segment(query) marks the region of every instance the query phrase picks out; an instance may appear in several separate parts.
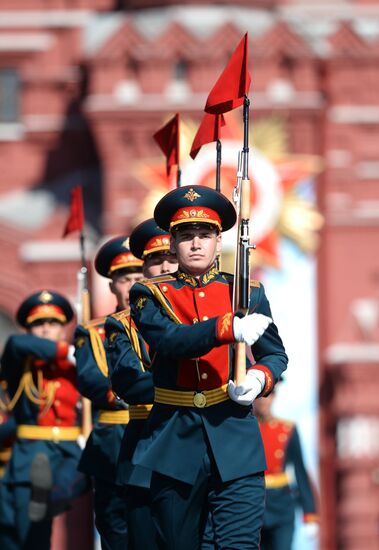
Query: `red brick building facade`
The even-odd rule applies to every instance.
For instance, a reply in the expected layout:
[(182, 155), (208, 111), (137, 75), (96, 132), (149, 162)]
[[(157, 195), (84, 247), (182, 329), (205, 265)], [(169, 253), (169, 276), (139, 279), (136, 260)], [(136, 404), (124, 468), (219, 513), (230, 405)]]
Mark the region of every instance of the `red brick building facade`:
[(129, 231), (135, 225), (142, 200), (148, 192), (149, 181), (141, 185), (134, 163), (159, 156), (151, 135), (175, 112), (199, 121), (207, 95), (241, 36), (248, 30), (254, 121), (276, 113), (285, 120), (291, 153), (323, 156), (325, 169), (318, 179), (318, 203), (325, 220), (318, 256), (319, 369), (320, 389), (320, 464), (323, 549), (372, 550), (379, 548), (379, 443), (379, 404), (378, 286), (379, 282), (379, 148), (379, 1), (347, 1), (321, 2), (260, 0), (232, 2), (69, 0), (18, 0), (0, 1), (0, 253), (0, 311), (4, 339), (20, 299), (32, 289), (55, 287), (75, 299), (79, 251), (75, 236), (62, 241), (70, 187), (84, 185), (89, 256), (103, 236)]

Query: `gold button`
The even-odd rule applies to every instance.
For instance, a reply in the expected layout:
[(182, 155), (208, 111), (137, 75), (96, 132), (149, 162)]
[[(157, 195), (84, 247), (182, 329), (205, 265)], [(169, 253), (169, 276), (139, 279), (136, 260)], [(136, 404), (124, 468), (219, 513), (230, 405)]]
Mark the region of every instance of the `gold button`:
[(60, 400), (55, 400), (54, 404), (57, 406), (59, 406), (61, 404)]
[(52, 429), (53, 436), (57, 437), (60, 433), (60, 428), (56, 426), (53, 426)]
[(55, 385), (56, 388), (60, 388), (61, 387), (61, 383), (59, 381), (55, 381), (54, 385)]
[(288, 435), (284, 433), (280, 433), (278, 437), (279, 441), (283, 442), (287, 440), (288, 439)]
[(205, 293), (206, 292), (200, 291), (198, 295), (200, 298), (201, 298), (205, 297)]
[(199, 320), (195, 317), (193, 320), (193, 324), (195, 324), (199, 322)]
[(205, 321), (209, 319), (209, 317), (205, 315), (205, 317), (204, 315), (202, 319), (204, 320), (202, 321)]
[(168, 288), (165, 284), (163, 287), (162, 285), (162, 290), (163, 292), (167, 292)]
[(195, 407), (200, 408), (204, 408), (207, 402), (206, 397), (203, 393), (195, 393), (193, 400)]
[(208, 374), (206, 373), (202, 373), (201, 376), (202, 379), (205, 380), (208, 378)]
[(282, 458), (284, 456), (284, 452), (280, 449), (277, 449), (274, 454), (276, 458)]

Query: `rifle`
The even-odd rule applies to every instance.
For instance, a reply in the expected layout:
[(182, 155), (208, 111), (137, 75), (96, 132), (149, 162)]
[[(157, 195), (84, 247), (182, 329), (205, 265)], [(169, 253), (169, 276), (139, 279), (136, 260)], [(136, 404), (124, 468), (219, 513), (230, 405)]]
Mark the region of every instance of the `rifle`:
[[(233, 193), (233, 199), (236, 206), (238, 224), (237, 243), (235, 259), (233, 295), (233, 310), (242, 312), (244, 315), (248, 312), (250, 293), (250, 249), (255, 249), (255, 245), (250, 244), (249, 228), (250, 208), (250, 183), (248, 173), (248, 167), (249, 145), (248, 141), (249, 123), (249, 109), (250, 101), (245, 94), (243, 109), (244, 139), (242, 153), (240, 151), (238, 157), (237, 181)], [(235, 344), (235, 364), (234, 373), (236, 385), (240, 385), (244, 380), (246, 375), (246, 347), (244, 342)]]
[[(81, 324), (89, 322), (91, 316), (90, 311), (90, 294), (88, 288), (88, 271), (86, 266), (84, 250), (84, 235), (81, 230), (80, 237), (81, 261), (82, 265), (77, 274), (77, 316), (78, 324)], [(92, 430), (92, 416), (91, 401), (83, 396), (82, 398), (82, 434), (86, 441), (87, 440)]]

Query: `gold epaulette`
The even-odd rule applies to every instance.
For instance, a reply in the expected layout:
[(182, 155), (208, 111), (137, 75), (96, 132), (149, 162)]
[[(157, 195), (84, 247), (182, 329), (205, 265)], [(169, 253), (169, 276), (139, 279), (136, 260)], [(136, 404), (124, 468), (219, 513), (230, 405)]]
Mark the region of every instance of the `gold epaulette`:
[(172, 275), (168, 274), (167, 275), (163, 275), (154, 277), (150, 279), (146, 279), (140, 282), (147, 286), (151, 286), (160, 283), (168, 282), (176, 280)]
[(121, 311), (115, 313), (110, 316), (119, 321), (121, 321), (124, 319), (129, 317), (130, 315), (130, 308), (128, 308)]
[(256, 280), (251, 280), (250, 283), (250, 288), (260, 288), (261, 284), (260, 281)]
[(100, 325), (104, 325), (105, 323), (106, 317), (104, 316), (102, 317), (96, 318), (91, 320), (83, 325), (84, 328), (87, 329), (96, 327)]

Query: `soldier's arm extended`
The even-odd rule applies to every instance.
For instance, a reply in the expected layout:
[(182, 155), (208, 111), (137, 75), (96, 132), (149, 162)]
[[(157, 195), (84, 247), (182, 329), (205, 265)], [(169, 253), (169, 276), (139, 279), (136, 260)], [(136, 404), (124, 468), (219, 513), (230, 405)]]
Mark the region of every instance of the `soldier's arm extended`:
[(304, 464), (300, 440), (296, 427), (295, 426), (292, 432), (287, 451), (286, 462), (293, 464), (300, 503), (303, 510), (304, 520), (305, 523), (318, 521), (315, 498), (311, 483)]
[(2, 377), (7, 380), (9, 392), (12, 393), (17, 387), (20, 377), (24, 368), (24, 361), (28, 356), (36, 360), (32, 363), (35, 367), (39, 367), (39, 362), (44, 363), (54, 361), (58, 363), (61, 368), (65, 369), (73, 367), (71, 362), (66, 359), (69, 351), (69, 346), (67, 342), (63, 341), (56, 342), (30, 334), (11, 335), (6, 344), (1, 361), (1, 367)]
[(130, 404), (141, 404), (152, 403), (154, 400), (154, 387), (152, 373), (144, 370), (142, 351), (134, 349), (122, 323), (112, 316), (108, 317), (105, 325), (106, 335), (106, 351), (112, 387), (116, 394)]
[[(163, 357), (179, 359), (201, 357), (215, 347), (235, 342), (233, 331), (233, 312), (228, 312), (222, 316), (213, 318), (190, 325), (179, 324), (170, 316), (170, 312), (161, 305), (146, 286), (136, 283), (131, 291), (131, 309), (133, 318), (139, 330), (153, 352), (157, 352)], [(288, 360), (282, 342), (275, 324), (271, 323), (265, 332), (251, 348), (257, 364), (268, 369), (274, 379), (270, 385), (279, 379), (280, 375), (286, 368)], [(255, 313), (260, 313), (271, 316), (270, 307), (262, 286), (257, 289), (253, 289), (251, 307)]]
[(109, 408), (110, 399), (110, 384), (108, 376), (108, 368), (105, 358), (105, 351), (101, 353), (102, 342), (99, 342), (99, 354), (95, 358), (95, 352), (91, 342), (89, 329), (81, 325), (76, 327), (74, 339), (75, 347), (75, 354), (77, 365), (77, 386), (80, 393), (101, 408)]

